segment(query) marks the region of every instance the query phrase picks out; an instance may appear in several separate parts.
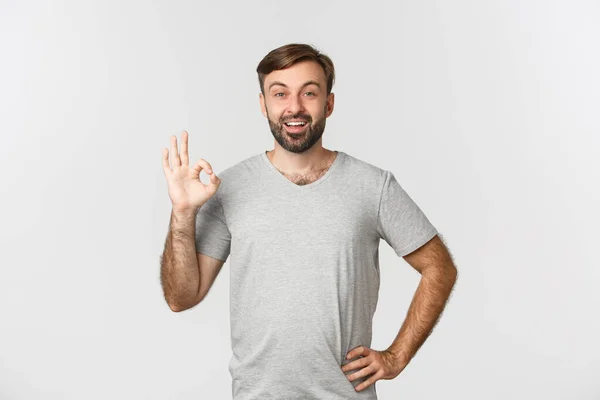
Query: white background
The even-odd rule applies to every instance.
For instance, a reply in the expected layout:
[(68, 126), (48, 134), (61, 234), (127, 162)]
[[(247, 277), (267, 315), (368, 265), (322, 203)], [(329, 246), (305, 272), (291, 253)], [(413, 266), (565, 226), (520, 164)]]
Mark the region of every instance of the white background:
[[(328, 120), (323, 145), (392, 171), (442, 234), (460, 271), (459, 281), (438, 326), (410, 364), (395, 380), (376, 383), (380, 399), (600, 399), (600, 291), (600, 258), (597, 251), (599, 214), (600, 4), (596, 1), (399, 1), (358, 3), (318, 0), (298, 2), (261, 1), (113, 2), (0, 2), (0, 188), (0, 399), (231, 399), (229, 323), (229, 260), (203, 303), (191, 310), (173, 314), (162, 299), (158, 265), (168, 227), (170, 204), (161, 164), (161, 149), (169, 146), (169, 135), (190, 131), (190, 159), (207, 158), (217, 172), (273, 146), (273, 138), (259, 109), (256, 65), (273, 48), (293, 41), (312, 44), (332, 58), (337, 70), (335, 111)], [(371, 347), (382, 350), (391, 343), (401, 325), (420, 276), (382, 240), (381, 245), (382, 285)]]

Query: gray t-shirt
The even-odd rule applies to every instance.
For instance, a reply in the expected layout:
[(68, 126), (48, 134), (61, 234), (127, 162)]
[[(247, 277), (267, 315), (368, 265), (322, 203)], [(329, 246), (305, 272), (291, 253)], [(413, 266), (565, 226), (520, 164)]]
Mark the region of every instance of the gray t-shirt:
[(222, 183), (216, 194), (198, 210), (196, 221), (196, 251), (224, 261), (230, 256), (230, 307), (232, 356), (229, 363), (233, 400), (304, 399), (377, 399), (375, 384), (357, 393), (353, 388), (368, 378), (349, 381), (340, 367), (352, 360), (345, 360), (347, 352), (360, 345), (371, 347), (372, 319), (377, 305), (380, 280), (378, 248), (381, 237), (390, 245), (398, 256), (404, 256), (431, 240), (438, 232), (425, 215), (398, 183), (393, 174), (338, 150), (335, 161), (321, 178), (307, 185), (297, 185), (286, 178), (271, 163), (265, 152), (252, 156), (221, 172)]

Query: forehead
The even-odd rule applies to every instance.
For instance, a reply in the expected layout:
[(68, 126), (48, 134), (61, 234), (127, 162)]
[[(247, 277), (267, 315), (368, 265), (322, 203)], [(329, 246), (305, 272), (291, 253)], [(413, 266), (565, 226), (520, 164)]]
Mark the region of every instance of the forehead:
[(321, 83), (322, 87), (325, 87), (326, 79), (323, 69), (319, 64), (313, 61), (302, 61), (282, 70), (276, 70), (265, 76), (265, 82), (264, 80), (265, 89), (269, 90), (269, 83), (276, 81), (281, 82), (290, 87), (297, 87), (302, 85), (307, 81), (313, 80)]

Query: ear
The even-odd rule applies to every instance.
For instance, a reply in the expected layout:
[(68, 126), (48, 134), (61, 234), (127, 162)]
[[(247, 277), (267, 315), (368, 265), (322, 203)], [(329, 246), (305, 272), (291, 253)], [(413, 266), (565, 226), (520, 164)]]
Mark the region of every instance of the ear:
[(265, 99), (262, 93), (263, 92), (259, 93), (259, 98), (262, 115), (268, 118), (266, 110)]
[(326, 118), (330, 116), (332, 113), (334, 109), (334, 97), (335, 99), (334, 93), (330, 93), (328, 96), (326, 104), (326, 112), (325, 116)]

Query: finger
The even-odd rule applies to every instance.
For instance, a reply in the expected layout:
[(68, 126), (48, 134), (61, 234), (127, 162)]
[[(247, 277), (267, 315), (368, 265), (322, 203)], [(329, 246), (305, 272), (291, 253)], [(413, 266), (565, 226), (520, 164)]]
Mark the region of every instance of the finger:
[(361, 391), (365, 389), (374, 383), (381, 378), (381, 375), (380, 371), (378, 371), (366, 380), (355, 387), (356, 392), (357, 391)]
[(211, 174), (209, 174), (209, 178), (212, 185), (216, 185), (220, 184), (221, 181), (219, 177), (218, 177), (213, 170)]
[(361, 368), (370, 364), (371, 360), (370, 358), (362, 357), (358, 359), (348, 363), (342, 366), (342, 371), (346, 372), (360, 368)]
[(187, 166), (189, 165), (188, 144), (188, 140), (189, 136), (187, 132), (188, 131), (183, 131), (182, 135), (181, 156), (181, 162), (183, 166)]
[(171, 155), (172, 159), (171, 163), (173, 170), (180, 167), (181, 166), (181, 162), (178, 151), (177, 146), (177, 139), (175, 135), (171, 136)]
[(163, 148), (162, 151), (162, 162), (163, 170), (165, 174), (166, 175), (170, 174), (172, 171), (169, 164), (169, 151), (167, 148)]
[(349, 351), (346, 357), (347, 359), (351, 359), (357, 356), (361, 355), (366, 356), (368, 355), (370, 351), (368, 350), (370, 349), (365, 346), (359, 346)]
[(378, 368), (372, 365), (369, 365), (352, 374), (346, 375), (346, 376), (349, 381), (353, 381), (360, 378), (370, 375), (378, 371)]
[[(201, 159), (198, 160), (194, 166), (193, 171), (194, 169), (194, 177), (200, 178), (199, 177), (200, 174), (203, 168), (208, 175), (212, 175), (214, 172), (212, 169), (211, 165), (205, 160), (201, 158)], [(212, 179), (211, 182), (212, 184)]]

